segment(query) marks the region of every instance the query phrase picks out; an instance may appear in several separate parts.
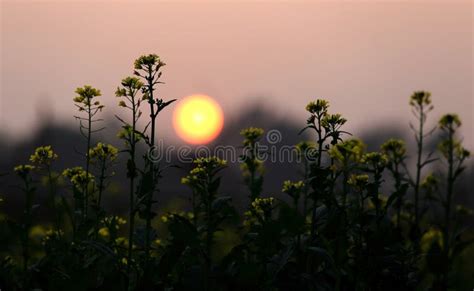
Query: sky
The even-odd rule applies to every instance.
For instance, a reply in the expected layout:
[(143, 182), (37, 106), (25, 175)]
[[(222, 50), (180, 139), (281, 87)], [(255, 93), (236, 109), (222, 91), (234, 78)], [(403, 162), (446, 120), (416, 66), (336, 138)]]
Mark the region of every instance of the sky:
[[(133, 73), (133, 61), (142, 54), (156, 53), (167, 63), (161, 79), (166, 83), (159, 88), (160, 96), (167, 100), (199, 93), (211, 96), (223, 107), (226, 123), (236, 119), (244, 109), (259, 102), (280, 116), (304, 125), (306, 117), (304, 107), (310, 101), (321, 97), (330, 101), (331, 111), (341, 113), (349, 120), (347, 128), (357, 133), (377, 125), (398, 124), (407, 130), (411, 115), (407, 100), (414, 90), (431, 90), (435, 108), (429, 121), (434, 124), (444, 112), (458, 112), (463, 120), (465, 142), (473, 150), (473, 2), (438, 1), (434, 2), (393, 1), (257, 2), (146, 2), (10, 1), (1, 1), (1, 79), (0, 120), (5, 137), (21, 141), (37, 128), (42, 118), (73, 125), (75, 110), (72, 100), (75, 88), (87, 84), (102, 89), (102, 100), (106, 107), (103, 117), (113, 119), (113, 114), (126, 114), (118, 108), (114, 93), (121, 79)], [(171, 109), (160, 116), (159, 131), (172, 141), (179, 140), (171, 127)]]

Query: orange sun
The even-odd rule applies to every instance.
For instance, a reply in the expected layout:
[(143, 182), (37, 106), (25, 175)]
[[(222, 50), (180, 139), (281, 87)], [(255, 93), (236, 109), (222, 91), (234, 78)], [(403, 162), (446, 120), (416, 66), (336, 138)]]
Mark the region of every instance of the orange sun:
[(184, 98), (180, 101), (173, 113), (173, 125), (178, 136), (186, 142), (192, 144), (207, 144), (216, 138), (222, 130), (224, 119), (222, 110), (218, 103), (208, 96), (204, 95), (192, 95)]

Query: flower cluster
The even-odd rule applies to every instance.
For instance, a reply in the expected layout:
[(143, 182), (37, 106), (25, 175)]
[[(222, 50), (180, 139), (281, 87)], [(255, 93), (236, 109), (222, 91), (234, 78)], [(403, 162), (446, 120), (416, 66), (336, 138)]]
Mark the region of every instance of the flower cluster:
[(35, 166), (27, 164), (23, 165), (19, 165), (15, 167), (14, 168), (14, 172), (18, 175), (23, 178), (26, 178), (29, 174), (31, 171), (35, 169)]
[(34, 154), (31, 155), (29, 161), (35, 164), (42, 165), (50, 165), (52, 161), (56, 160), (58, 157), (58, 155), (54, 153), (54, 152), (51, 146), (47, 146), (43, 146), (36, 148)]
[(321, 125), (329, 132), (334, 132), (340, 129), (340, 127), (346, 123), (348, 121), (344, 118), (343, 118), (341, 114), (326, 114), (323, 118), (321, 122)]
[(391, 138), (381, 145), (381, 150), (388, 158), (390, 162), (400, 163), (405, 157), (406, 151), (406, 147), (404, 141), (397, 139)]
[(426, 105), (430, 105), (431, 103), (431, 93), (426, 91), (415, 91), (410, 98), (410, 102), (408, 103), (412, 106), (416, 106), (420, 107)]
[(305, 182), (301, 181), (293, 182), (289, 180), (285, 180), (283, 184), (282, 192), (287, 194), (291, 196), (293, 196), (300, 192), (303, 188), (305, 184), (303, 183)]
[(256, 198), (251, 204), (250, 210), (245, 212), (244, 215), (245, 218), (244, 223), (245, 226), (259, 225), (271, 219), (272, 215), (274, 200), (273, 196), (268, 198)]
[(458, 115), (456, 114), (444, 114), (439, 121), (439, 127), (442, 129), (454, 129), (461, 126), (461, 121)]
[(329, 102), (325, 100), (321, 99), (317, 99), (316, 101), (313, 101), (307, 104), (306, 109), (309, 113), (316, 115), (322, 116), (326, 114), (329, 106)]
[(213, 156), (214, 157), (202, 158), (198, 158), (193, 161), (195, 168), (192, 169), (189, 174), (181, 179), (182, 184), (190, 185), (190, 186), (209, 177), (218, 170), (227, 165), (226, 161)]
[[(148, 55), (144, 55), (135, 60), (134, 64), (134, 68), (137, 70), (156, 70), (166, 65), (160, 58), (158, 55), (154, 54), (150, 54)], [(138, 72), (134, 74), (138, 75)]]
[[(139, 79), (136, 77), (127, 77), (122, 80), (121, 84), (123, 88), (118, 87), (115, 93), (116, 97), (125, 97), (133, 95), (144, 86), (143, 82)], [(119, 106), (126, 107), (125, 102), (121, 101), (119, 101), (124, 103), (119, 103)]]
[(99, 142), (95, 147), (90, 149), (89, 152), (89, 156), (92, 160), (103, 161), (108, 160), (112, 161), (116, 159), (118, 154), (118, 149), (113, 146), (109, 144), (106, 144)]
[(382, 153), (376, 152), (371, 152), (363, 155), (361, 161), (362, 162), (366, 164), (370, 167), (375, 170), (381, 170), (387, 166), (389, 160), (388, 156)]
[(357, 139), (349, 139), (343, 142), (332, 146), (329, 152), (330, 157), (339, 163), (339, 165), (347, 165), (351, 162), (361, 162), (365, 148), (364, 144), (361, 140)]
[(244, 146), (253, 146), (261, 138), (264, 133), (264, 131), (262, 128), (248, 127), (250, 128), (243, 129), (241, 130), (240, 135), (244, 137), (244, 141), (243, 142)]
[(69, 168), (64, 170), (62, 174), (64, 176), (70, 179), (71, 182), (75, 187), (82, 188), (86, 187), (89, 183), (93, 183), (94, 181), (94, 177), (90, 172), (87, 176), (87, 173), (82, 167), (78, 166), (79, 167)]
[(361, 191), (366, 188), (369, 180), (369, 176), (367, 174), (363, 174), (355, 175), (357, 174), (352, 174), (348, 180), (348, 182), (347, 183), (355, 188), (356, 190)]
[(85, 87), (80, 87), (76, 89), (75, 93), (78, 94), (73, 100), (74, 102), (78, 103), (77, 105), (79, 109), (79, 111), (83, 111), (86, 110), (85, 107), (97, 106), (96, 108), (101, 110), (104, 106), (99, 103), (101, 102), (97, 101), (93, 101), (94, 98), (97, 97), (101, 96), (101, 92), (100, 90), (88, 85), (83, 86)]

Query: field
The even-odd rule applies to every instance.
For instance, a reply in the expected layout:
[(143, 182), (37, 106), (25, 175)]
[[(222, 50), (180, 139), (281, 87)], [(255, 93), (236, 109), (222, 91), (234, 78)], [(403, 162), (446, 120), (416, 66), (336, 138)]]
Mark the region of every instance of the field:
[[(240, 130), (241, 145), (237, 159), (229, 160), (226, 156), (201, 154), (179, 164), (156, 156), (159, 143), (159, 115), (174, 106), (176, 100), (162, 100), (158, 93), (164, 62), (155, 54), (140, 56), (134, 63), (129, 77), (123, 79), (116, 90), (117, 108), (104, 107), (100, 90), (86, 84), (71, 94), (71, 105), (77, 108), (78, 129), (83, 138), (67, 155), (76, 155), (74, 167), (60, 168), (57, 163), (63, 158), (49, 142), (24, 155), (25, 163), (1, 171), (0, 183), (14, 185), (15, 198), (8, 191), (0, 195), (0, 290), (471, 290), (474, 285), (474, 233), (471, 226), (473, 211), (461, 202), (472, 193), (460, 183), (467, 172), (470, 153), (463, 145), (460, 133), (461, 119), (456, 113), (445, 113), (434, 128), (427, 127), (427, 121), (433, 108), (431, 93), (417, 90), (406, 101), (413, 113), (411, 123), (412, 141), (389, 138), (375, 151), (369, 151), (365, 143), (345, 130), (346, 118), (332, 111), (328, 100), (308, 100), (306, 124), (301, 124), (301, 141), (286, 150), (295, 158), (285, 174), (291, 180), (266, 180), (266, 164), (270, 162), (269, 152), (280, 131), (265, 131), (257, 124)], [(166, 176), (175, 165), (187, 171), (179, 181), (187, 187), (185, 202), (171, 209), (163, 204)], [(237, 200), (222, 191), (222, 176), (232, 164), (239, 164), (241, 175), (232, 175), (233, 180), (246, 186)], [(97, 138), (110, 128), (103, 129), (105, 110), (114, 114), (121, 127), (115, 138), (115, 146)], [(124, 204), (114, 209), (108, 208), (117, 179)], [(269, 193), (264, 190), (264, 182), (277, 186), (281, 193)], [(415, 143), (415, 151), (409, 152), (407, 143)], [(278, 155), (276, 163), (287, 163)], [(434, 140), (438, 141), (435, 148), (428, 145)]]

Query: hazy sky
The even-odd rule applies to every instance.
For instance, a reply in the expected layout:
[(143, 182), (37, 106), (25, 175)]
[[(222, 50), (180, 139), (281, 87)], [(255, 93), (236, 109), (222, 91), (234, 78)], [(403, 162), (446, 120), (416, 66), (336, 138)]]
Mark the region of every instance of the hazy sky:
[[(121, 79), (131, 73), (134, 59), (143, 53), (158, 53), (167, 64), (164, 70), (161, 95), (166, 98), (178, 98), (195, 93), (203, 93), (214, 97), (223, 107), (227, 121), (239, 115), (240, 109), (256, 101), (266, 102), (276, 112), (305, 124), (304, 108), (308, 101), (321, 97), (330, 100), (332, 111), (339, 112), (348, 118), (350, 128), (360, 132), (363, 127), (383, 123), (399, 123), (407, 127), (409, 115), (408, 98), (413, 91), (422, 89), (431, 91), (436, 108), (431, 118), (435, 122), (443, 112), (459, 112), (464, 122), (466, 140), (472, 147), (473, 115), (473, 2), (370, 2), (243, 3), (189, 2), (172, 3), (82, 2), (67, 3), (59, 1), (1, 1), (1, 95), (0, 112), (2, 128), (20, 137), (34, 128), (40, 111), (60, 122), (74, 123), (72, 116), (75, 112), (72, 100), (75, 88), (87, 84), (100, 88), (109, 114), (120, 112), (114, 92)], [(161, 128), (172, 140), (176, 138), (171, 128), (171, 111), (160, 117)]]

